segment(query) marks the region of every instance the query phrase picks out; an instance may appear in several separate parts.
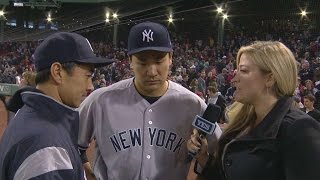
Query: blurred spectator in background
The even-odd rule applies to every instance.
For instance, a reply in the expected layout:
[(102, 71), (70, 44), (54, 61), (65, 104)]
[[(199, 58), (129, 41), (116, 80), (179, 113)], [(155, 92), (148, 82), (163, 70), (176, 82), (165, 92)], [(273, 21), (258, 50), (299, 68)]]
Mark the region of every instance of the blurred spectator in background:
[(316, 91), (315, 95), (316, 101), (315, 99), (314, 107), (318, 110), (320, 110), (320, 69), (318, 69), (320, 68), (316, 69), (314, 75), (315, 83), (315, 87)]
[(205, 82), (206, 75), (206, 71), (204, 70), (202, 70), (200, 74), (200, 77), (198, 79), (198, 91), (202, 92), (203, 96), (206, 96), (206, 80)]
[(225, 96), (226, 101), (227, 105), (229, 105), (233, 103), (234, 102), (234, 98), (233, 95), (236, 89), (233, 82), (232, 84), (231, 82), (231, 86), (228, 88), (226, 93)]
[[(174, 56), (172, 62), (171, 72), (168, 78), (178, 82), (184, 86), (186, 85), (181, 78), (187, 74), (189, 79), (186, 83), (190, 90), (190, 82), (195, 78), (199, 80), (198, 86), (201, 86), (201, 71), (205, 70), (206, 74), (203, 78), (206, 82), (206, 88), (213, 82), (217, 82), (219, 90), (224, 97), (229, 102), (227, 91), (230, 86), (230, 80), (234, 77), (232, 71), (236, 66), (235, 59), (238, 49), (242, 46), (256, 40), (280, 40), (290, 48), (293, 52), (298, 66), (301, 66), (299, 70), (299, 75), (302, 75), (302, 82), (297, 89), (296, 95), (300, 95), (300, 102), (303, 102), (305, 81), (309, 79), (314, 82), (315, 90), (319, 83), (315, 76), (314, 78), (311, 71), (316, 72), (320, 65), (320, 47), (318, 31), (314, 32), (310, 29), (313, 27), (300, 26), (292, 22), (278, 20), (276, 21), (263, 22), (263, 26), (257, 28), (241, 26), (234, 26), (226, 34), (222, 46), (217, 46), (215, 40), (211, 38), (210, 40), (194, 38), (192, 33), (188, 32), (176, 32), (172, 29), (170, 33), (174, 34), (174, 38), (172, 42), (174, 49)], [(118, 61), (109, 66), (96, 69), (93, 80), (95, 89), (102, 87), (111, 85), (116, 82), (133, 77), (133, 73), (130, 69), (125, 42), (121, 42), (119, 47), (115, 47), (113, 43), (103, 38), (107, 33), (100, 31), (91, 31), (85, 33), (90, 39), (92, 47), (97, 56), (102, 57), (113, 58)], [(39, 44), (36, 40), (35, 42), (5, 42), (0, 44), (0, 83), (18, 84), (23, 73), (29, 71), (34, 71), (34, 65), (32, 61), (32, 54)], [(316, 99), (315, 107), (320, 109), (320, 94), (320, 92), (318, 97), (315, 93)], [(193, 92), (200, 91), (205, 95), (202, 87), (193, 88)], [(227, 69), (227, 73), (223, 76), (221, 73), (223, 69)], [(205, 29), (201, 29), (201, 33), (208, 33)], [(218, 72), (220, 76), (217, 78)]]
[(304, 86), (302, 94), (305, 95), (310, 94), (315, 95), (316, 91), (317, 91), (314, 87), (313, 81), (309, 79), (305, 81), (305, 86)]
[(179, 83), (184, 87), (187, 89), (190, 89), (187, 83), (189, 79), (189, 75), (187, 74), (183, 74), (182, 76), (182, 80), (179, 82), (177, 83)]
[(304, 86), (306, 81), (307, 80), (313, 80), (314, 74), (313, 68), (312, 70), (310, 67), (310, 65), (308, 61), (304, 60), (303, 60), (301, 65), (302, 67), (302, 68), (299, 72), (299, 76), (301, 77), (301, 81), (303, 84)]
[(221, 93), (222, 92), (219, 92), (216, 84), (212, 84), (211, 86), (208, 86), (207, 91), (208, 95), (207, 104), (211, 103), (219, 106), (221, 110), (220, 114), (218, 118), (219, 118), (219, 123), (223, 123), (224, 121), (224, 113), (226, 106), (226, 102), (224, 98)]
[(22, 86), (30, 86), (35, 87), (35, 81), (36, 73), (32, 71), (26, 71), (22, 73), (21, 80), (19, 85)]
[(227, 86), (227, 82), (228, 70), (225, 68), (223, 68), (221, 73), (218, 74), (216, 78), (217, 84), (217, 88), (218, 86), (219, 91), (223, 93), (225, 91), (226, 91)]
[(199, 90), (198, 79), (195, 78), (191, 80), (190, 85), (188, 89), (189, 89), (193, 92), (195, 93), (200, 92), (202, 93), (202, 95), (204, 94), (200, 91), (202, 90)]
[(302, 110), (305, 112), (310, 116), (312, 117), (319, 122), (320, 122), (320, 111), (314, 108), (314, 103), (316, 99), (312, 94), (308, 94), (303, 97), (304, 99), (304, 107), (306, 107)]

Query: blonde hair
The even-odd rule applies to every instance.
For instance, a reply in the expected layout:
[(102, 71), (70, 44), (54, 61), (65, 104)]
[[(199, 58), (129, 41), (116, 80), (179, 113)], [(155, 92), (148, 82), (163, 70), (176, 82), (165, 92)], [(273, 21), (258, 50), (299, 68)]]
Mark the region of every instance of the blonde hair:
[(195, 78), (193, 78), (190, 83), (190, 86), (197, 86), (196, 82), (199, 81)]
[(237, 114), (239, 113), (243, 106), (243, 104), (239, 102), (235, 102), (230, 105), (231, 106), (226, 107), (226, 112), (225, 112), (227, 119), (227, 120), (231, 120), (235, 119)]
[(26, 71), (22, 73), (23, 80), (24, 78), (26, 83), (25, 85), (31, 86), (35, 87), (36, 85), (35, 81), (36, 73), (35, 73), (31, 71)]
[[(295, 90), (297, 81), (297, 68), (296, 61), (292, 52), (284, 45), (280, 42), (274, 41), (259, 41), (254, 43), (251, 45), (241, 47), (237, 55), (237, 66), (239, 66), (240, 59), (243, 54), (250, 56), (254, 64), (258, 66), (262, 73), (270, 73), (273, 75), (275, 83), (271, 89), (274, 94), (279, 98), (286, 96), (292, 96)], [(230, 106), (227, 115), (229, 119), (229, 123), (224, 132), (222, 138), (227, 136), (231, 134), (238, 136), (247, 132), (250, 128), (254, 127), (255, 123), (256, 117), (255, 111), (253, 106), (249, 104), (244, 104), (236, 102)]]
[(210, 92), (215, 93), (219, 91), (216, 83), (214, 82), (215, 83), (211, 83), (207, 88), (207, 90), (212, 91)]

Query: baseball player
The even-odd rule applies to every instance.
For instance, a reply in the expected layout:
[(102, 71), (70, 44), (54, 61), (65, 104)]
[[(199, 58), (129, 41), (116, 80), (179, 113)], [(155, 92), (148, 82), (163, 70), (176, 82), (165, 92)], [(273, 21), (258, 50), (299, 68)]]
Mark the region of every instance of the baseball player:
[(92, 89), (92, 75), (94, 66), (108, 64), (114, 61), (96, 57), (87, 39), (80, 35), (75, 33), (58, 32), (45, 39), (37, 48), (34, 54), (35, 67), (37, 71), (36, 80), (36, 89), (24, 91), (21, 91), (21, 94), (16, 96), (18, 103), (21, 108), (10, 122), (0, 142), (0, 180), (54, 180), (62, 179), (65, 180), (85, 180), (84, 171), (78, 150), (77, 143), (79, 120), (79, 114), (74, 108), (78, 108), (82, 99), (86, 94), (88, 90)]
[[(196, 95), (179, 84), (167, 80), (168, 73), (172, 62), (173, 51), (168, 31), (165, 27), (159, 24), (150, 22), (146, 22), (135, 25), (130, 31), (128, 41), (128, 53), (130, 66), (136, 77), (121, 81), (110, 86), (98, 89), (89, 95), (79, 107), (80, 121), (79, 146), (82, 152), (87, 148), (92, 139), (96, 138), (95, 157), (93, 171), (97, 179), (106, 180), (138, 180), (142, 179), (157, 180), (182, 180), (186, 179), (190, 164), (187, 158), (186, 142), (192, 131), (192, 122), (195, 116), (204, 112), (207, 104)], [(211, 141), (215, 141), (221, 132), (219, 127)]]

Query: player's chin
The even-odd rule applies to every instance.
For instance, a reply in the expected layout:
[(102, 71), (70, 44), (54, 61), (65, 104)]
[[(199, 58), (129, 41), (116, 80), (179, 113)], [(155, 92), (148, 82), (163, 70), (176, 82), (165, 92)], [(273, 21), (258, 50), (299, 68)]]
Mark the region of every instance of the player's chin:
[(153, 85), (148, 85), (144, 87), (147, 89), (149, 89), (149, 91), (154, 91), (160, 88), (160, 86), (155, 84), (151, 84)]
[(156, 81), (145, 81), (145, 85), (148, 86), (159, 86), (161, 83), (162, 82), (158, 80)]
[(156, 84), (145, 84), (145, 89), (148, 91), (152, 92), (153, 91), (157, 91), (160, 87), (160, 85)]
[(81, 103), (85, 100), (87, 96), (82, 96), (81, 101), (80, 99), (79, 107)]
[(80, 97), (79, 97), (75, 99), (74, 100), (72, 104), (73, 109), (74, 108), (78, 108), (83, 101), (85, 100), (86, 96), (82, 96)]

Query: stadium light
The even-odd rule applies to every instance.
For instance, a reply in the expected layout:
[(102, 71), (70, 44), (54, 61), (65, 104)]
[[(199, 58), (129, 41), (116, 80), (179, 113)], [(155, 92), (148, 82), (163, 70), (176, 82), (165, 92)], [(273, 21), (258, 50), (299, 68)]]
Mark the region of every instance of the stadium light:
[(303, 16), (306, 16), (307, 14), (308, 13), (304, 10), (302, 10), (300, 14)]
[(50, 23), (52, 21), (51, 14), (49, 13), (46, 20), (48, 20), (46, 21)]
[(228, 15), (226, 14), (224, 14), (223, 17), (224, 20), (228, 18)]
[(218, 12), (218, 14), (222, 13), (223, 11), (224, 10), (220, 7), (218, 7), (216, 11)]
[(109, 23), (110, 22), (109, 18), (106, 18), (105, 21), (107, 23)]
[(5, 14), (3, 10), (0, 10), (0, 16), (4, 16), (4, 14)]
[(113, 13), (112, 17), (113, 15), (113, 18), (117, 19), (116, 18), (118, 17), (117, 13)]
[(169, 13), (168, 21), (169, 23), (173, 23), (173, 17), (172, 13)]
[(108, 12), (106, 12), (106, 18), (108, 19), (110, 17), (110, 13)]

